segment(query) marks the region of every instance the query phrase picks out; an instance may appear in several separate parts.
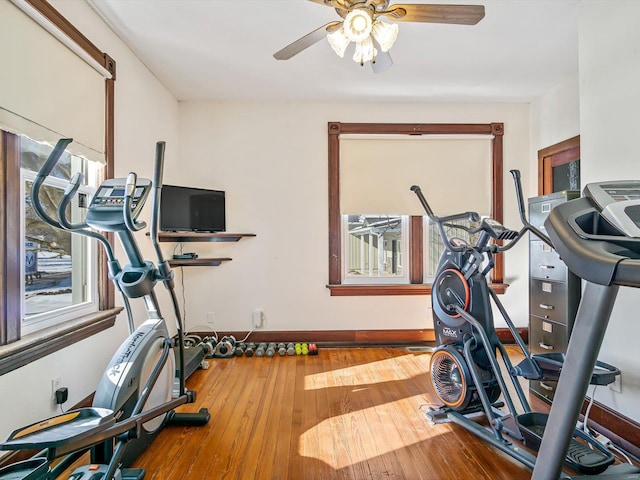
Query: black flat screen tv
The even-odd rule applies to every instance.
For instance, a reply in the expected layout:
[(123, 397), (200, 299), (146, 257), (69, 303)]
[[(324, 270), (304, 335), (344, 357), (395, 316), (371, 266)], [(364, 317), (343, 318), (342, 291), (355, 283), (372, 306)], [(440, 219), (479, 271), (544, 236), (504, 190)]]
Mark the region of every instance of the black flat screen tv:
[(160, 214), (160, 230), (165, 231), (217, 232), (224, 232), (226, 228), (225, 201), (225, 191), (169, 185), (163, 185), (161, 191)]

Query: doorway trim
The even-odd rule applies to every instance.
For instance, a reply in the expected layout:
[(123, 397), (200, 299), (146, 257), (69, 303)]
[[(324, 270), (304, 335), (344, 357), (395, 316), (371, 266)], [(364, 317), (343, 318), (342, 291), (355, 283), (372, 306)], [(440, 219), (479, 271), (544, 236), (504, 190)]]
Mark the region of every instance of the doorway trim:
[(579, 135), (545, 148), (538, 151), (538, 195), (544, 195), (553, 192), (552, 180), (553, 176), (552, 169), (554, 167), (580, 159), (580, 136)]

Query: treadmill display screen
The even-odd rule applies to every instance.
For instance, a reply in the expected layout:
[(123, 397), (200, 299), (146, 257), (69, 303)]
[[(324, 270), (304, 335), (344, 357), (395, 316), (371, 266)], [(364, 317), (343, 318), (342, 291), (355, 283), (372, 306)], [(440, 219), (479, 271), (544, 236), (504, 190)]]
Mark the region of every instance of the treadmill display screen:
[(640, 200), (640, 189), (636, 188), (620, 188), (604, 187), (603, 190), (616, 202), (632, 200)]

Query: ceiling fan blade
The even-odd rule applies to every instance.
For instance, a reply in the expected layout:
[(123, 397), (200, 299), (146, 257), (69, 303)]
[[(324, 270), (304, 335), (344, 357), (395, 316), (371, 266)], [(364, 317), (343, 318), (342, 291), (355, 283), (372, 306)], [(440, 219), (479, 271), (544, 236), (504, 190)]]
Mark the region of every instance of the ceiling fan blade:
[(485, 15), (484, 5), (457, 5), (435, 4), (393, 4), (387, 11), (379, 13), (386, 16), (395, 21), (416, 22), (439, 23), (473, 25), (477, 24)]
[(393, 61), (389, 52), (383, 52), (378, 49), (378, 53), (376, 57), (375, 62), (371, 62), (372, 68), (374, 73), (381, 73), (387, 70), (393, 66)]
[(323, 5), (335, 8), (345, 8), (345, 6), (343, 2), (343, 0), (308, 0), (322, 5)]
[(276, 60), (286, 60), (290, 58), (316, 43), (326, 36), (327, 33), (334, 31), (342, 24), (342, 21), (333, 21), (311, 32), (295, 41), (277, 52), (273, 55)]

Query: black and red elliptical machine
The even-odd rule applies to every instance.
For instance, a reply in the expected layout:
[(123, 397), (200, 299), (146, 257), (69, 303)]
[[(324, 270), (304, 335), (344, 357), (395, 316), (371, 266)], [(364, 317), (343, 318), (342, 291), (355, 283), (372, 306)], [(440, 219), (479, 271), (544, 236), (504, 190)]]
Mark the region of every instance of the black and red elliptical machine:
[[(481, 218), (476, 212), (466, 212), (445, 217), (436, 217), (418, 186), (412, 187), (430, 219), (438, 228), (444, 247), (432, 287), (432, 307), (437, 346), (432, 356), (430, 369), (432, 385), (443, 406), (427, 411), (427, 417), (434, 423), (455, 422), (532, 469), (534, 480), (546, 480), (572, 478), (562, 472), (563, 466), (591, 478), (640, 480), (640, 470), (627, 464), (614, 465), (614, 455), (590, 435), (575, 428), (588, 385), (608, 385), (614, 381), (620, 370), (597, 359), (602, 340), (619, 285), (640, 286), (640, 182), (593, 184), (586, 187), (582, 198), (569, 201), (554, 208), (545, 223), (548, 236), (527, 222), (519, 171), (512, 172), (523, 227), (518, 231), (508, 229), (491, 218)], [(587, 282), (566, 354), (562, 353), (531, 354), (499, 299), (485, 279), (494, 267), (494, 254), (511, 249), (527, 233), (531, 233), (555, 249), (571, 270)], [(532, 411), (518, 378), (559, 381), (550, 414)], [(513, 365), (494, 328), (493, 306), (500, 312), (524, 358), (518, 365)], [(450, 233), (460, 228), (468, 230), (470, 241), (452, 237)], [(514, 444), (512, 439), (522, 440), (539, 454), (534, 455)], [(627, 197), (615, 194), (616, 186), (628, 189)], [(478, 423), (476, 417), (485, 417), (488, 422)], [(503, 370), (511, 380), (508, 388)], [(509, 390), (515, 391), (518, 407)], [(551, 423), (555, 428), (544, 428)]]

